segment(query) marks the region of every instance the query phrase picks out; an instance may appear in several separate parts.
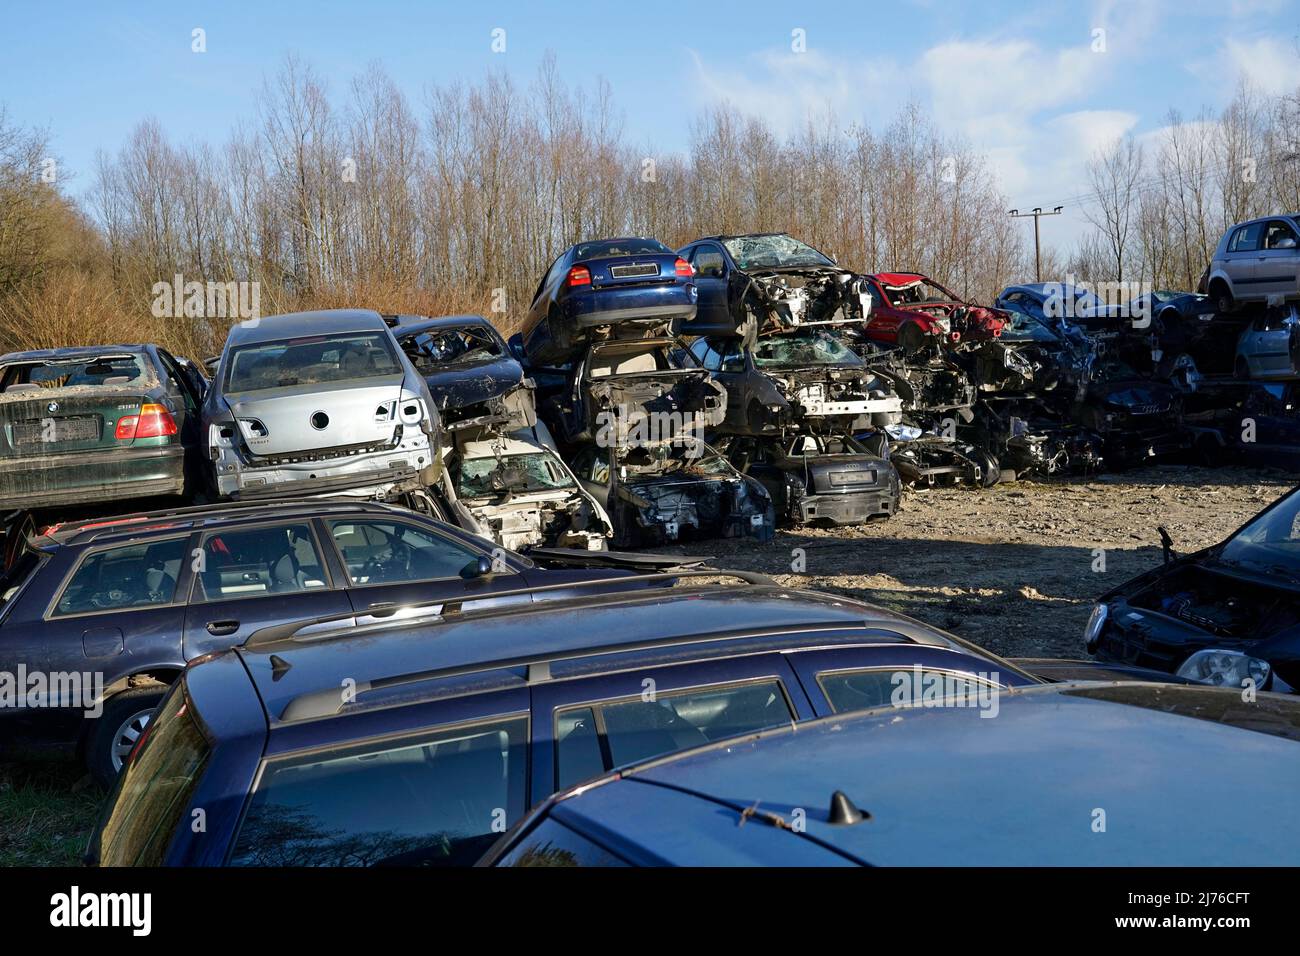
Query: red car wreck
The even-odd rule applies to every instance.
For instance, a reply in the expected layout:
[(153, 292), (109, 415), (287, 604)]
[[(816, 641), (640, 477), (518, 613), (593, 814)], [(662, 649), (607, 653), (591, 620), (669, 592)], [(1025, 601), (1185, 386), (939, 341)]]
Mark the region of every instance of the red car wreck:
[(878, 273), (866, 276), (868, 290), (873, 300), (870, 314), (865, 327), (867, 338), (885, 345), (900, 347), (907, 352), (918, 351), (936, 340), (947, 343), (987, 341), (998, 337), (1010, 321), (1007, 313), (966, 302), (935, 281), (919, 273)]

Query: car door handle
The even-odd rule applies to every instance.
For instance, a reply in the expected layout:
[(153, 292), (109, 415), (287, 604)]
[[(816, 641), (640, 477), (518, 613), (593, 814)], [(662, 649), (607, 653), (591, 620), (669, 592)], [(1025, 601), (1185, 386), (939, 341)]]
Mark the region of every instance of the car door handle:
[(206, 630), (211, 634), (215, 636), (225, 636), (233, 633), (238, 630), (241, 622), (232, 620), (209, 622), (206, 626)]

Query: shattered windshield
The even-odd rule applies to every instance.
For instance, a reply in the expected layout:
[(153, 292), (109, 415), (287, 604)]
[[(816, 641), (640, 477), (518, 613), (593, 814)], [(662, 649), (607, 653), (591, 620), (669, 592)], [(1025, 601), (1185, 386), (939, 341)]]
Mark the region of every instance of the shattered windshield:
[(140, 356), (117, 354), (65, 360), (52, 359), (40, 362), (15, 365), (5, 369), (0, 379), (0, 387), (6, 389), (14, 385), (31, 385), (43, 388), (66, 388), (86, 386), (146, 385), (152, 383), (153, 377), (148, 375)]
[(855, 353), (824, 330), (800, 334), (776, 336), (760, 339), (753, 347), (754, 363), (760, 368), (797, 367), (835, 365), (857, 365), (861, 364)]
[(1258, 573), (1263, 573), (1282, 578), (1292, 584), (1300, 584), (1300, 531), (1297, 527), (1297, 518), (1300, 513), (1300, 493), (1293, 492), (1276, 506), (1259, 516), (1224, 544), (1218, 556), (1220, 563)]
[(523, 493), (570, 488), (574, 484), (568, 472), (553, 454), (546, 452), (531, 453), (465, 460), (461, 463), (456, 489), (459, 496), (469, 498), (506, 492)]
[(401, 375), (401, 370), (387, 333), (353, 333), (333, 336), (311, 336), (238, 347), (231, 354), (225, 389), (230, 392), (244, 392), (302, 385), (333, 384), (384, 376)]
[(830, 259), (806, 244), (787, 235), (773, 235), (738, 237), (721, 241), (741, 271), (759, 268), (782, 268), (808, 266), (822, 267), (835, 265)]
[(670, 441), (639, 444), (627, 450), (621, 457), (620, 464), (641, 472), (678, 472), (700, 476), (733, 476), (734, 471), (724, 457), (701, 441), (688, 438), (678, 438)]
[(465, 365), (488, 361), (501, 357), (504, 353), (499, 340), (486, 329), (471, 327), (462, 327), (452, 329), (430, 330), (405, 337), (401, 340), (404, 349), (417, 368), (431, 366), (452, 366)]
[(1059, 336), (1050, 329), (1040, 320), (1031, 314), (1015, 306), (1010, 306), (1005, 309), (1010, 317), (1010, 325), (1003, 329), (1001, 339), (1005, 342), (1031, 342), (1049, 344), (1059, 342)]

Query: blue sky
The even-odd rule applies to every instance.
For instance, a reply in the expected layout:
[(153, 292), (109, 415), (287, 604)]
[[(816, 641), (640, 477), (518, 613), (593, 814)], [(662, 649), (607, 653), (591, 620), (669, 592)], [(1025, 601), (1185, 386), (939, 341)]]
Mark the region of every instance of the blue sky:
[[(1189, 0), (961, 3), (933, 0), (874, 3), (717, 2), (705, 4), (547, 2), (480, 4), (378, 0), (371, 2), (105, 2), (12, 4), (0, 56), (0, 99), (16, 122), (48, 127), (74, 194), (89, 185), (96, 150), (115, 150), (138, 120), (155, 115), (177, 141), (220, 143), (237, 120), (251, 120), (260, 81), (291, 51), (311, 62), (341, 102), (349, 80), (378, 60), (420, 110), (425, 87), (505, 70), (526, 83), (549, 49), (569, 85), (588, 84), (599, 74), (610, 83), (630, 138), (664, 151), (684, 148), (693, 116), (724, 98), (789, 130), (809, 114), (831, 107), (841, 121), (883, 125), (910, 99), (925, 105), (943, 129), (962, 135), (986, 155), (1012, 205), (1025, 208), (1073, 199), (1085, 191), (1083, 164), (1093, 148), (1121, 132), (1155, 136), (1172, 106), (1187, 114), (1226, 103), (1240, 74), (1268, 93), (1300, 86), (1300, 9), (1285, 0)], [(1078, 228), (1076, 203), (1068, 216), (1043, 224), (1063, 239)], [(206, 30), (207, 53), (191, 53), (191, 30)], [(506, 53), (491, 52), (492, 29), (506, 29)], [(806, 53), (792, 52), (792, 30), (805, 30)], [(1095, 51), (1094, 30), (1104, 30), (1105, 51)]]

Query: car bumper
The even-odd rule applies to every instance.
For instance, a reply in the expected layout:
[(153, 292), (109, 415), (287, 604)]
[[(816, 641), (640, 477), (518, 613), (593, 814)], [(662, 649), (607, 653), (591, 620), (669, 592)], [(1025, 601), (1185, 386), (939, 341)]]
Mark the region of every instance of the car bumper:
[(178, 444), (148, 448), (127, 448), (103, 452), (83, 452), (7, 459), (0, 468), (0, 500), (11, 510), (96, 503), (161, 495), (181, 495), (185, 487), (185, 449)]
[(571, 296), (564, 300), (562, 308), (565, 317), (578, 329), (586, 329), (638, 319), (689, 322), (695, 317), (697, 309), (697, 294), (694, 285), (662, 285), (649, 287), (598, 289)]
[(343, 494), (368, 498), (376, 497), (385, 498), (424, 487), (436, 478), (438, 464), (426, 439), (413, 448), (391, 449), (340, 459), (279, 464), (261, 467), (234, 462), (228, 457), (218, 465), (217, 486), (221, 495), (236, 499)]
[(800, 523), (827, 522), (837, 526), (861, 524), (872, 518), (892, 516), (896, 512), (898, 504), (897, 494), (885, 489), (843, 494), (821, 494), (805, 496), (797, 501), (792, 509), (794, 518)]

